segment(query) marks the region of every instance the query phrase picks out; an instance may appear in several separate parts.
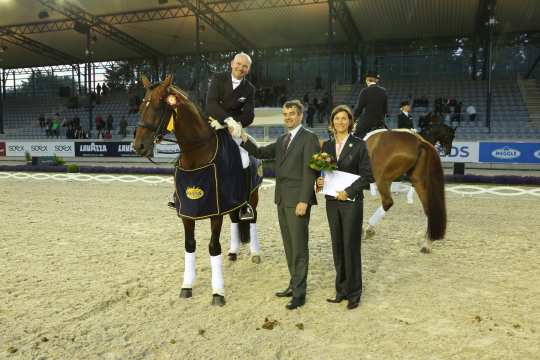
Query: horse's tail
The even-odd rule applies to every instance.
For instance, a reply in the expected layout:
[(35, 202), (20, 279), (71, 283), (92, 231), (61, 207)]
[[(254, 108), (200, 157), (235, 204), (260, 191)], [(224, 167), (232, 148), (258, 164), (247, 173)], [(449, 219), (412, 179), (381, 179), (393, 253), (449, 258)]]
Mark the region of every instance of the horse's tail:
[(248, 220), (240, 220), (238, 225), (239, 229), (240, 239), (241, 243), (249, 243), (250, 241), (250, 221)]
[(439, 155), (433, 146), (424, 142), (420, 145), (422, 150), (419, 161), (423, 161), (425, 171), (423, 180), (426, 190), (425, 212), (428, 220), (427, 234), (430, 240), (439, 240), (445, 237), (447, 221), (444, 181), (444, 175)]

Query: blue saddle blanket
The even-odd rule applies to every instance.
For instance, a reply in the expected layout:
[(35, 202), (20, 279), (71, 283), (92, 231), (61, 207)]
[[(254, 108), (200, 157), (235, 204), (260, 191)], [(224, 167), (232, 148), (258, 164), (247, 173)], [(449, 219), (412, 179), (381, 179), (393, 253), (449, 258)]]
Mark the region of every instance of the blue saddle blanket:
[(248, 191), (254, 191), (262, 182), (262, 162), (250, 156), (251, 189), (247, 188), (238, 146), (226, 131), (217, 131), (217, 149), (215, 157), (210, 163), (198, 169), (188, 170), (177, 167), (175, 173), (175, 184), (176, 190), (175, 197), (178, 216), (194, 219), (202, 219), (218, 215), (223, 215), (235, 210), (244, 205), (248, 197)]

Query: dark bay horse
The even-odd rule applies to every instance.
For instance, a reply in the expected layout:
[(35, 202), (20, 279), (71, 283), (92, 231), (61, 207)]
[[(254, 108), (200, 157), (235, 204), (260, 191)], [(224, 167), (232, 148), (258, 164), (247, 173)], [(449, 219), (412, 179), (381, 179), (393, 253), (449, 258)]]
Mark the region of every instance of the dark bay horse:
[[(151, 85), (146, 77), (142, 77), (146, 93), (140, 108), (140, 118), (133, 146), (135, 151), (140, 155), (146, 157), (152, 157), (154, 144), (160, 141), (169, 120), (174, 112), (174, 132), (182, 154), (179, 165), (184, 171), (191, 171), (202, 168), (213, 161), (217, 150), (218, 138), (215, 131), (203, 117), (197, 106), (191, 101), (186, 93), (172, 85), (172, 78), (169, 74), (161, 83)], [(221, 306), (225, 304), (223, 275), (221, 269), (222, 265), (221, 256), (220, 234), (224, 215), (210, 216), (211, 230), (209, 249), (211, 260), (213, 294), (212, 299), (212, 304)], [(195, 233), (195, 219), (182, 216), (185, 239), (185, 267), (183, 284), (180, 293), (180, 298), (188, 298), (192, 296), (192, 289), (195, 278), (195, 252), (196, 248)], [(249, 202), (255, 210), (258, 202), (258, 193), (255, 189), (251, 193)], [(252, 245), (256, 240), (256, 227), (249, 225), (257, 225), (247, 223)], [(254, 254), (252, 246), (252, 260), (257, 263), (261, 261), (258, 254)], [(230, 219), (233, 220), (233, 212)]]
[(428, 125), (419, 133), (423, 138), (435, 146), (436, 144), (440, 144), (445, 155), (449, 155), (451, 151), (452, 147), (452, 143), (454, 139), (457, 127), (452, 127), (445, 124), (441, 122)]
[(407, 174), (421, 201), (427, 220), (427, 229), (421, 251), (426, 253), (431, 251), (432, 241), (444, 238), (446, 227), (446, 209), (443, 171), (438, 153), (434, 146), (418, 135), (408, 130), (387, 130), (381, 129), (370, 134), (366, 141), (371, 163), (372, 171), (380, 196), (382, 204), (371, 218), (366, 229), (366, 238), (374, 234), (374, 227), (384, 216), (393, 204), (391, 190), (391, 183), (403, 174)]

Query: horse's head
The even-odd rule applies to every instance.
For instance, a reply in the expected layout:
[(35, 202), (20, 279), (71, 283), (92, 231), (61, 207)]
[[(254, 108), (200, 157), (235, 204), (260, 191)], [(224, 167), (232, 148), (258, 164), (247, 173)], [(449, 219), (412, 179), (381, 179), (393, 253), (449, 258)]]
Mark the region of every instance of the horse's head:
[(146, 93), (140, 106), (139, 113), (140, 117), (135, 136), (133, 147), (137, 154), (150, 158), (153, 154), (154, 143), (158, 142), (162, 135), (173, 110), (167, 103), (166, 99), (169, 94), (169, 88), (172, 82), (172, 76), (168, 75), (163, 81), (157, 84), (151, 85), (149, 80), (143, 74), (142, 80)]
[(440, 124), (438, 128), (434, 134), (435, 139), (440, 143), (444, 150), (444, 155), (447, 156), (451, 153), (452, 143), (455, 137), (455, 132), (457, 127), (454, 128), (445, 124)]

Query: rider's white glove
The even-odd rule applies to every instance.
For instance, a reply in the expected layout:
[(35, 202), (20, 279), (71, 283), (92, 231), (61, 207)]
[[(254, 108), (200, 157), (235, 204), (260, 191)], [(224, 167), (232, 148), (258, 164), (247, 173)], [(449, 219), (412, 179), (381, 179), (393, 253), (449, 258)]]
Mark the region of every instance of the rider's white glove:
[(227, 125), (231, 134), (231, 136), (238, 138), (241, 136), (242, 127), (241, 124), (234, 120), (234, 119), (230, 117), (224, 120)]
[(221, 124), (220, 124), (218, 120), (214, 119), (212, 119), (210, 123), (210, 126), (216, 130), (223, 129), (226, 127)]

